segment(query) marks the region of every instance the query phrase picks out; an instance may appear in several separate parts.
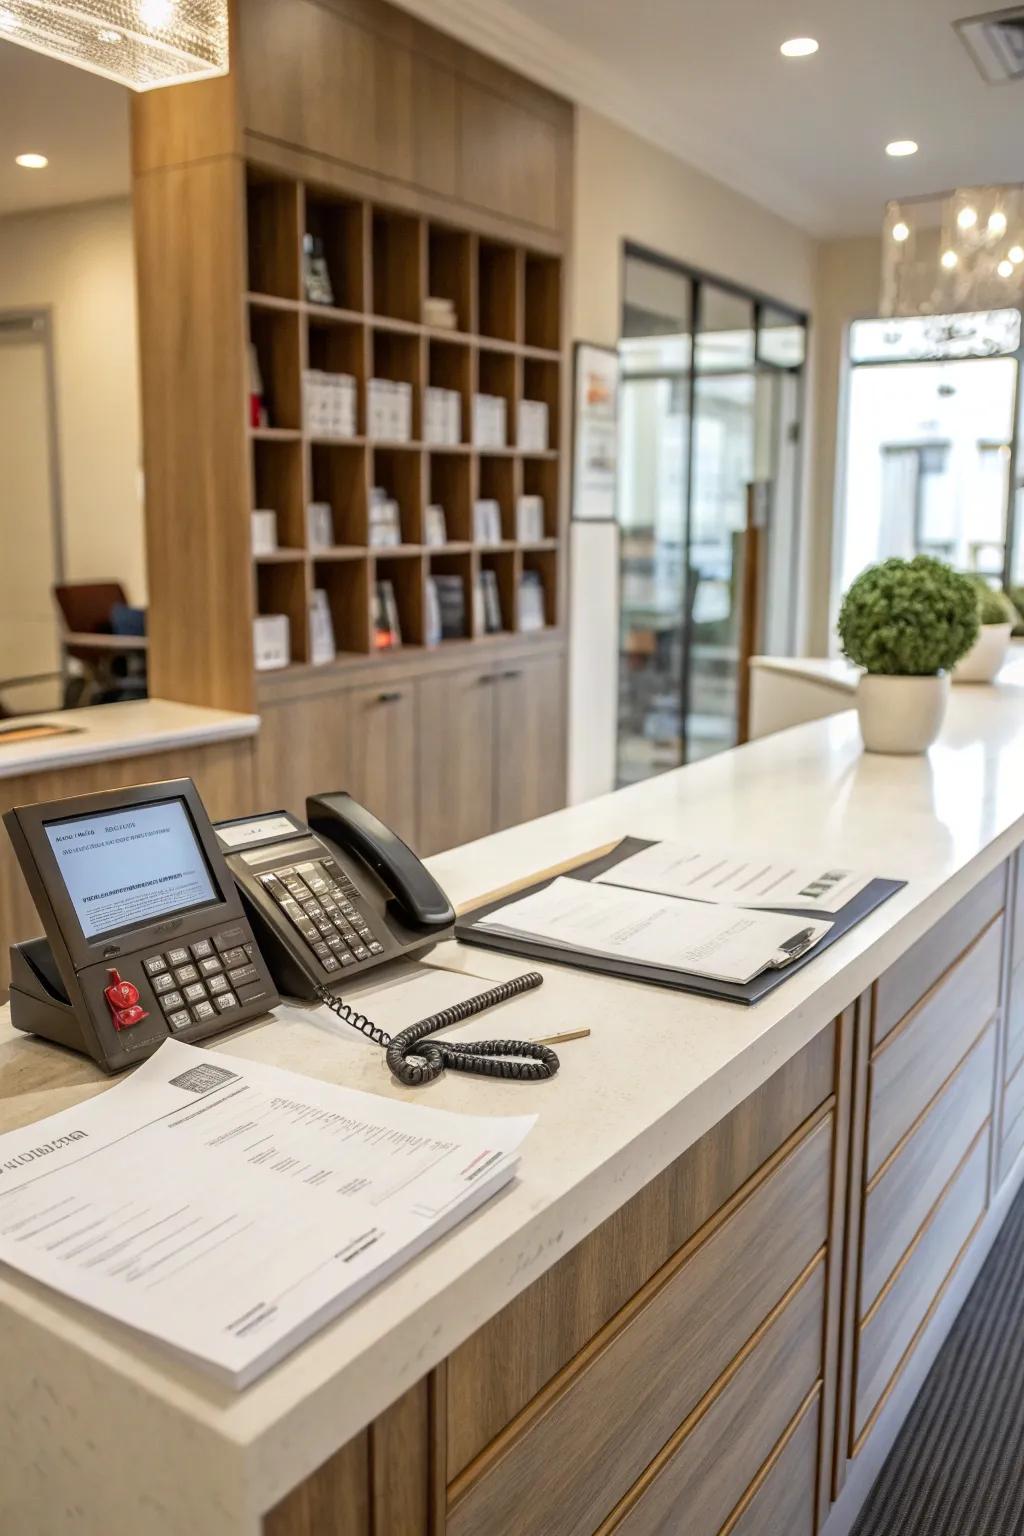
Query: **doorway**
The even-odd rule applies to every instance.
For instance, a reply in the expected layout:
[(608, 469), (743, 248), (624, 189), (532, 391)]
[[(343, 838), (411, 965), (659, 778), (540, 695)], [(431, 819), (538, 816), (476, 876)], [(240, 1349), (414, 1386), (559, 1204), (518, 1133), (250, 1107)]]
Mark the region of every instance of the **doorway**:
[(739, 733), (742, 551), (752, 505), (761, 519), (757, 646), (781, 653), (793, 649), (798, 551), (799, 469), (806, 317), (731, 286), (630, 248), (625, 259), (622, 343), (620, 522), (620, 642), (617, 779), (621, 786), (734, 746)]
[(4, 486), (0, 504), (0, 609), (5, 617), (0, 629), (0, 716), (59, 707), (62, 693), (61, 644), (52, 591), (63, 572), (50, 321), (46, 311), (0, 313), (0, 461), (4, 466)]

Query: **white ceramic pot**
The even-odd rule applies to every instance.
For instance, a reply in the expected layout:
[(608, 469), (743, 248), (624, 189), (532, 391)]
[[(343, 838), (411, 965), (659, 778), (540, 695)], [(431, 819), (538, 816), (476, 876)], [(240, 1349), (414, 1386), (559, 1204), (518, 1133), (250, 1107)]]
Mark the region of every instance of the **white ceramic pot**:
[(938, 736), (944, 717), (949, 691), (949, 674), (920, 676), (865, 674), (858, 680), (857, 703), (860, 728), (867, 751), (892, 754), (917, 754), (925, 752)]
[(953, 681), (957, 683), (989, 683), (993, 681), (1005, 662), (1009, 648), (1013, 624), (1008, 622), (1003, 624), (981, 626), (977, 641), (955, 667), (953, 673)]

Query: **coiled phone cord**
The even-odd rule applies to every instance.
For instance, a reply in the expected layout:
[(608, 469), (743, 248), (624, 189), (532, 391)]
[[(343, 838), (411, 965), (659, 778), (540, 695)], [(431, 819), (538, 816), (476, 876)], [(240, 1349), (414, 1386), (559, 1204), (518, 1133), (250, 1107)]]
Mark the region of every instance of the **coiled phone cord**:
[(523, 1081), (541, 1081), (555, 1076), (560, 1064), (557, 1054), (549, 1047), (539, 1043), (519, 1040), (493, 1040), (463, 1043), (449, 1040), (425, 1041), (425, 1037), (542, 985), (543, 976), (534, 970), (412, 1024), (392, 1038), (368, 1018), (321, 985), (316, 986), (317, 999), (345, 1023), (351, 1025), (387, 1051), (387, 1066), (405, 1086), (417, 1086), (435, 1080), (445, 1068), (477, 1075)]

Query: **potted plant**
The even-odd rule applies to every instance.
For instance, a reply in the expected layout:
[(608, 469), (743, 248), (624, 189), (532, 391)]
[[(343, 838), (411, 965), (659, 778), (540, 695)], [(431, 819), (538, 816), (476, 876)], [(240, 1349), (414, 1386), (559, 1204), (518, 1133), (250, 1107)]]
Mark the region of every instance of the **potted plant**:
[(954, 668), (953, 681), (957, 683), (992, 683), (1005, 661), (1014, 627), (1020, 622), (1020, 615), (1011, 600), (1003, 591), (992, 588), (982, 576), (972, 574), (969, 578), (976, 590), (981, 628), (974, 644)]
[(941, 729), (948, 695), (949, 671), (973, 645), (979, 631), (978, 598), (971, 580), (931, 557), (920, 555), (909, 561), (895, 557), (863, 571), (845, 594), (839, 614), (838, 631), (846, 657), (866, 670), (858, 682), (857, 705), (862, 737), (868, 751), (905, 754), (925, 752)]

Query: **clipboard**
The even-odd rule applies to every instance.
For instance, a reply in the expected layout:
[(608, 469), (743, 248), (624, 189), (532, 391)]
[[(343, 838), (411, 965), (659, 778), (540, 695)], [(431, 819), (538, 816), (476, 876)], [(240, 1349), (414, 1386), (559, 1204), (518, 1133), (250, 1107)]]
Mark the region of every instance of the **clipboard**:
[(562, 866), (529, 884), (493, 897), (459, 915), (454, 935), (465, 943), (551, 963), (561, 964), (746, 1005), (753, 1005), (813, 960), (908, 883), (904, 880), (874, 879), (833, 916), (785, 907), (761, 909), (793, 916), (796, 925), (811, 914), (820, 920), (831, 919), (831, 928), (813, 946), (782, 967), (767, 969), (746, 983), (721, 981), (691, 973), (618, 958), (574, 952), (540, 941), (494, 933), (478, 926), (480, 919), (490, 916), (505, 906), (548, 887), (556, 877), (566, 876), (588, 882), (614, 868), (618, 863), (653, 845), (655, 841), (630, 837), (573, 867)]

